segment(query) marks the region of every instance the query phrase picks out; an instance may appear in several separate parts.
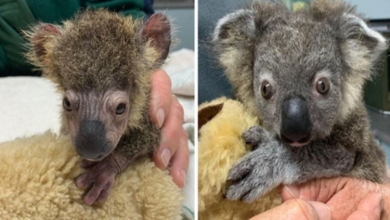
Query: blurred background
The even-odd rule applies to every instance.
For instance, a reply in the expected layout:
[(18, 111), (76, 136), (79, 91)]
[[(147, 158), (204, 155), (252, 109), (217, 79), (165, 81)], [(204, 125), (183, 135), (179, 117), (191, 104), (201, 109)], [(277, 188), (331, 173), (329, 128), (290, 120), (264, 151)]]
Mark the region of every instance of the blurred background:
[(180, 40), (179, 44), (172, 49), (175, 50), (182, 48), (185, 48), (194, 50), (194, 0), (155, 0), (154, 4), (154, 8), (157, 13), (165, 13), (171, 18), (174, 25), (176, 29), (176, 35)]

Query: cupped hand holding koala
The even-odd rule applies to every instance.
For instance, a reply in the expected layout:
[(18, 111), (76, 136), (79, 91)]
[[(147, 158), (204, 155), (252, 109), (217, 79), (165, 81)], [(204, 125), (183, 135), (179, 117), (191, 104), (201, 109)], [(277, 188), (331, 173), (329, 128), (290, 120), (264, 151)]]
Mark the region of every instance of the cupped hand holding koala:
[(363, 216), (367, 216), (367, 219), (390, 219), (390, 186), (387, 184), (380, 184), (361, 179), (356, 179), (341, 177), (336, 178), (314, 180), (300, 185), (286, 186), (282, 187), (281, 194), (283, 200), (286, 201), (298, 199), (301, 199), (305, 201), (314, 201), (319, 203), (328, 208), (332, 217), (327, 219), (339, 220), (350, 219), (364, 219)]
[(251, 7), (231, 13), (219, 20), (213, 36), (214, 49), (224, 70), (234, 89), (237, 97), (252, 113), (259, 116), (263, 127), (254, 127), (242, 134), (245, 141), (253, 146), (254, 150), (243, 157), (231, 170), (228, 177), (229, 185), (225, 194), (228, 199), (251, 202), (281, 184), (303, 183), (311, 179), (340, 176), (353, 177), (383, 183), (386, 177), (386, 166), (384, 152), (375, 142), (370, 130), (369, 122), (362, 96), (364, 82), (372, 76), (375, 65), (379, 57), (387, 48), (387, 40), (377, 32), (369, 28), (353, 7), (342, 1), (314, 0), (309, 7), (293, 13), (280, 3), (269, 1), (254, 1)]
[(389, 219), (390, 215), (390, 186), (371, 182), (366, 180), (346, 178), (334, 178), (332, 179), (324, 179), (311, 181), (300, 185), (282, 187), (281, 194), (282, 198), (285, 202), (281, 205), (264, 213), (255, 216), (251, 220), (272, 218), (277, 219), (300, 220), (304, 218), (308, 220), (326, 220), (330, 219), (335, 220), (372, 220)]
[(381, 195), (377, 193), (366, 195), (358, 205), (357, 210), (352, 213), (344, 218), (334, 218), (331, 216), (339, 216), (336, 212), (332, 212), (329, 207), (325, 204), (318, 202), (311, 201), (307, 201), (302, 199), (295, 199), (287, 201), (281, 205), (275, 208), (251, 218), (250, 220), (270, 219), (279, 220), (328, 220), (332, 219), (353, 220), (381, 220), (381, 213), (383, 208)]

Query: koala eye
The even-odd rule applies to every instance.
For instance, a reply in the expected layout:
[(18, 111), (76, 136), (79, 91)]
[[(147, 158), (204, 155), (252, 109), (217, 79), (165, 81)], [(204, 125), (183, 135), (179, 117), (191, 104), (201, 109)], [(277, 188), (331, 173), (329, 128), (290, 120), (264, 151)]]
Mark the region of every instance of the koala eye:
[(126, 108), (126, 104), (122, 103), (121, 103), (117, 106), (116, 110), (116, 114), (119, 115), (123, 114), (125, 112)]
[(63, 101), (63, 105), (64, 109), (70, 112), (71, 110), (72, 112), (72, 107), (70, 102), (68, 98), (64, 98)]
[(316, 85), (317, 92), (323, 95), (327, 94), (328, 90), (329, 92), (330, 85), (329, 80), (326, 78), (321, 78), (317, 80)]
[(264, 80), (261, 84), (260, 91), (261, 89), (261, 95), (266, 99), (270, 99), (273, 95), (273, 89), (271, 84), (266, 80)]

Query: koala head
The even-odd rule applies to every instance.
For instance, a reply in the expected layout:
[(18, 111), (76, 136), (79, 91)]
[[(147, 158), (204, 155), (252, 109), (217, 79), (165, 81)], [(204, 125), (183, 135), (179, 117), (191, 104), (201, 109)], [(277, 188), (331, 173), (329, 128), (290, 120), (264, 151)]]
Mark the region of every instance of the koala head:
[(322, 139), (328, 136), (336, 123), (341, 123), (349, 117), (351, 111), (362, 105), (362, 90), (365, 80), (370, 78), (374, 65), (381, 53), (387, 49), (387, 43), (384, 37), (377, 32), (369, 28), (360, 16), (356, 13), (355, 8), (341, 1), (314, 0), (309, 7), (295, 13), (291, 12), (280, 3), (265, 1), (255, 1), (250, 8), (237, 11), (226, 16), (219, 20), (213, 36), (214, 47), (220, 62), (224, 69), (235, 90), (237, 98), (244, 103), (251, 112), (257, 114), (262, 120), (265, 127), (290, 146), (303, 146), (315, 139)]
[(145, 20), (141, 19), (137, 20), (104, 10), (87, 10), (77, 15), (74, 19), (67, 21), (61, 26), (50, 24), (38, 24), (27, 34), (31, 49), (27, 56), (31, 62), (41, 69), (44, 76), (55, 82), (63, 96), (63, 125), (72, 138), (76, 150), (82, 157), (92, 160), (100, 160), (114, 150), (126, 130), (130, 127), (139, 127), (142, 119), (145, 114), (150, 86), (150, 74), (162, 65), (169, 51), (170, 43), (170, 25), (166, 16), (162, 14), (155, 14)]

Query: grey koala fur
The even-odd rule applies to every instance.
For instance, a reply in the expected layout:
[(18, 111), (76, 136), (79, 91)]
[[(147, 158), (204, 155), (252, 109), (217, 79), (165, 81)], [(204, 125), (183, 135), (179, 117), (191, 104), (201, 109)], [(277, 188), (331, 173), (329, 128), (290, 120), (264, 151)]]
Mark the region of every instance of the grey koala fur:
[(355, 8), (342, 1), (314, 0), (308, 7), (296, 12), (291, 12), (280, 3), (268, 1), (254, 1), (248, 8), (236, 11), (219, 20), (213, 36), (213, 47), (222, 66), (235, 91), (236, 97), (254, 114), (258, 115), (264, 127), (256, 126), (243, 133), (244, 140), (254, 146), (254, 150), (242, 158), (230, 171), (228, 178), (230, 185), (226, 192), (226, 198), (235, 200), (240, 199), (250, 202), (281, 184), (301, 183), (314, 178), (342, 176), (361, 178), (380, 183), (386, 179), (386, 166), (384, 153), (375, 142), (370, 130), (369, 121), (362, 97), (364, 82), (372, 76), (379, 57), (387, 48), (387, 41), (377, 32), (367, 27), (361, 16), (357, 13)]
[(138, 158), (152, 155), (160, 142), (160, 131), (153, 123), (148, 113), (149, 99), (151, 89), (150, 78), (152, 73), (160, 68), (168, 54), (171, 40), (170, 24), (166, 16), (162, 14), (156, 14), (144, 19), (134, 19), (130, 16), (126, 17), (103, 9), (94, 11), (89, 9), (76, 15), (74, 19), (67, 21), (61, 26), (50, 24), (38, 24), (30, 31), (25, 32), (30, 43), (30, 50), (26, 57), (42, 71), (43, 75), (56, 83), (59, 91), (63, 94), (62, 133), (70, 134), (76, 150), (80, 156), (84, 158), (82, 165), (87, 171), (76, 178), (76, 186), (82, 188), (87, 187), (87, 192), (84, 198), (84, 202), (89, 205), (106, 200), (115, 179), (115, 175), (121, 172)]

